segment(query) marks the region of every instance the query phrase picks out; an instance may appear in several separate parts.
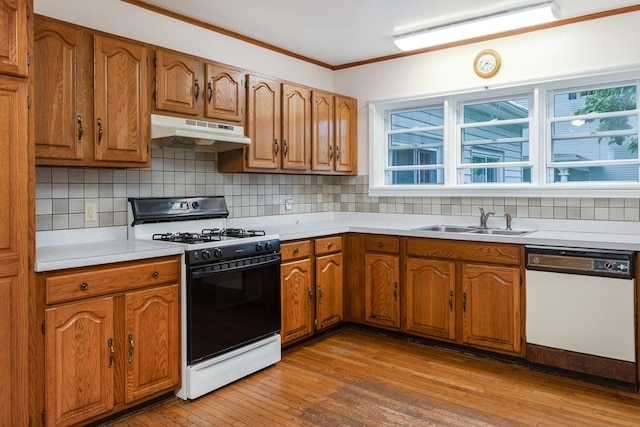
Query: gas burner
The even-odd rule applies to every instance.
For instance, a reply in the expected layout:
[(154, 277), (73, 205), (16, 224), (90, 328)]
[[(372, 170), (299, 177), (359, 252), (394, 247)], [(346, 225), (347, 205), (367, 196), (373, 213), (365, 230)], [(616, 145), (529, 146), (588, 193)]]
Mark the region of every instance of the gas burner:
[(266, 235), (265, 231), (261, 230), (247, 230), (239, 228), (227, 228), (225, 229), (216, 228), (212, 229), (203, 229), (201, 234), (205, 236), (217, 236), (218, 238), (222, 237), (239, 238), (246, 238)]
[(182, 243), (187, 243), (191, 244), (196, 243), (204, 243), (213, 241), (217, 241), (221, 240), (219, 235), (194, 233), (188, 232), (178, 232), (174, 233), (161, 233), (152, 235), (153, 240), (157, 240), (169, 242)]

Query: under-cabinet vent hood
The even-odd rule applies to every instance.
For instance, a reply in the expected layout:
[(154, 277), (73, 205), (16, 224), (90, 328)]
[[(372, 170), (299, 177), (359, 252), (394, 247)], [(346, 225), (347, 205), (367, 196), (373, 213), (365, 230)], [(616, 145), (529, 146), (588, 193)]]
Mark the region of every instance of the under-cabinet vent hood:
[(217, 152), (223, 152), (242, 148), (251, 142), (250, 138), (246, 137), (242, 126), (231, 125), (204, 121), (152, 114), (151, 119), (151, 140), (152, 146), (160, 148), (170, 148), (196, 151)]

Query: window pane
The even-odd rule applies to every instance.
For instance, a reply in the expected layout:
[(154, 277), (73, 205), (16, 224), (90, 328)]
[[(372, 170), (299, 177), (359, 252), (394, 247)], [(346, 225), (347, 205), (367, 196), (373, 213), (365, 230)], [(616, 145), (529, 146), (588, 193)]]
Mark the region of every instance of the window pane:
[(430, 132), (418, 132), (396, 133), (389, 135), (389, 166), (403, 166), (426, 165), (442, 164), (443, 156), (443, 134), (442, 129)]
[(486, 122), (494, 120), (508, 120), (529, 117), (529, 98), (517, 98), (519, 99), (504, 100), (484, 103), (470, 104), (464, 106), (464, 123), (473, 123)]
[(390, 130), (395, 130), (417, 128), (440, 126), (444, 124), (444, 107), (437, 107), (435, 108), (425, 109), (414, 111), (410, 111), (395, 113), (390, 114)]
[(583, 167), (576, 165), (575, 167), (561, 168), (551, 168), (553, 175), (552, 182), (570, 182), (603, 181), (632, 181), (637, 182), (639, 178), (639, 169), (637, 165), (619, 165), (605, 166)]
[(475, 183), (531, 183), (531, 167), (498, 167), (496, 168), (472, 168), (462, 169), (461, 172), (463, 177), (462, 181), (464, 184)]
[(423, 170), (401, 171), (390, 171), (391, 184), (444, 184), (444, 172), (440, 169), (435, 170)]
[(628, 111), (636, 109), (636, 86), (621, 86), (592, 90), (588, 90), (558, 93), (554, 95), (554, 116), (558, 117), (594, 113), (602, 113), (618, 111)]

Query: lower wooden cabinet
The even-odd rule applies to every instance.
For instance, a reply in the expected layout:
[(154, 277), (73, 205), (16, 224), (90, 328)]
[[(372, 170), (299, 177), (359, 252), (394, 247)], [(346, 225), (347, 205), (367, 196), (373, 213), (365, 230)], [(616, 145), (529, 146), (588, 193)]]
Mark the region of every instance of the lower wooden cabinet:
[(281, 330), (282, 343), (285, 344), (311, 336), (317, 331), (327, 329), (342, 322), (344, 318), (343, 313), (343, 283), (342, 236), (332, 236), (324, 238), (283, 243), (281, 249), (283, 262), (281, 268), (282, 325)]
[[(64, 426), (91, 421), (127, 408), (145, 400), (172, 390), (179, 384), (180, 352), (180, 257), (169, 257), (159, 260), (134, 262), (38, 274), (38, 284), (47, 295), (39, 300), (48, 302), (44, 310), (43, 336), (44, 397), (44, 418), (49, 426)], [(76, 291), (87, 294), (66, 301)]]
[(365, 253), (364, 257), (365, 265), (365, 322), (387, 328), (400, 329), (400, 271), (399, 238), (380, 236), (370, 236), (365, 239)]

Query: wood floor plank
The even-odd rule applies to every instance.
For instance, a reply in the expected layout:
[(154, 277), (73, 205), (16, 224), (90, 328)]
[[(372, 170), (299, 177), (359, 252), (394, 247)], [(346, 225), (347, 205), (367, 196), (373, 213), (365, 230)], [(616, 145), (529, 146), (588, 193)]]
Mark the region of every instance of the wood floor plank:
[(388, 426), (473, 426), (482, 427), (509, 426), (609, 426), (640, 426), (640, 394), (614, 390), (600, 386), (532, 371), (521, 365), (427, 345), (355, 326), (343, 328), (320, 339), (285, 350), (281, 362), (193, 401), (171, 400), (107, 424), (114, 427), (181, 426), (251, 427), (270, 426), (304, 427), (323, 426), (381, 427)]

